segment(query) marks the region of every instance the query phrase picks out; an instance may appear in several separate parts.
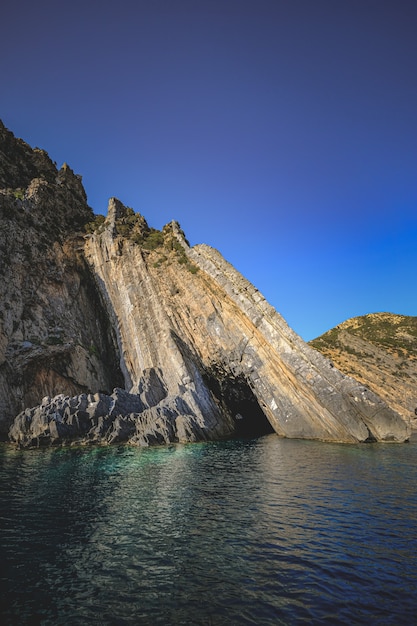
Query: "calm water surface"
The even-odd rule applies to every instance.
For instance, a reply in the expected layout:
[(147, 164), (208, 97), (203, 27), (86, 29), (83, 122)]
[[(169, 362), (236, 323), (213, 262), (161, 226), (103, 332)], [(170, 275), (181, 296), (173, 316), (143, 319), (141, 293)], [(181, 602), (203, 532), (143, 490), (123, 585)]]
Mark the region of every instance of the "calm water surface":
[(0, 446), (1, 584), (1, 623), (58, 625), (193, 624), (415, 624), (417, 610), (417, 442), (401, 445), (339, 445), (281, 439), (273, 434), (256, 440), (172, 446), (152, 449), (110, 448), (19, 451)]

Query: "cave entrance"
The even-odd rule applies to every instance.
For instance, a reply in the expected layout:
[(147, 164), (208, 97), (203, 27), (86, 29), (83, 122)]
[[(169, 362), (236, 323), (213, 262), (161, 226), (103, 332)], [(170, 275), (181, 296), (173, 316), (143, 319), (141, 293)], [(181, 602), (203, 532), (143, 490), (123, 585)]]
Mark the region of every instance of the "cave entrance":
[(247, 381), (242, 374), (237, 377), (218, 371), (214, 373), (206, 374), (206, 383), (219, 402), (230, 412), (233, 417), (235, 427), (234, 438), (254, 438), (275, 432), (258, 402)]

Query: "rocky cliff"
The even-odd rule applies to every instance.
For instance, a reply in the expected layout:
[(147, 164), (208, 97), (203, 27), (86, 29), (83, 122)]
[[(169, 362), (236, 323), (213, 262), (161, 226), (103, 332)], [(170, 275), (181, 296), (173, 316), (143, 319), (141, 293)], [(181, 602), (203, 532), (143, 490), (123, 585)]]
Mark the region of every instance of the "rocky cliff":
[(309, 343), (333, 362), (337, 368), (366, 385), (385, 400), (387, 404), (397, 411), (412, 428), (417, 428), (417, 418), (416, 414), (417, 398), (415, 383), (417, 376), (417, 318), (387, 313), (374, 313), (347, 320)]
[(0, 383), (4, 429), (12, 422), (9, 438), (22, 446), (73, 441), (150, 443), (212, 439), (274, 431), (283, 436), (346, 442), (407, 440), (409, 432), (405, 422), (372, 391), (337, 370), (330, 361), (304, 343), (250, 283), (208, 245), (190, 247), (176, 221), (159, 231), (150, 228), (143, 217), (112, 198), (106, 218), (91, 215), (80, 180), (67, 166), (58, 171), (44, 152), (32, 149), (1, 126), (0, 149), (2, 220), (6, 226), (1, 243), (2, 273), (2, 312), (0, 334)]
[(0, 432), (5, 438), (12, 418), (24, 408), (39, 403), (43, 396), (63, 393), (72, 395), (88, 391), (112, 391), (114, 385), (122, 382), (113, 340), (114, 333), (108, 322), (95, 282), (85, 262), (83, 252), (84, 239), (79, 230), (94, 217), (87, 203), (81, 180), (65, 164), (59, 171), (44, 151), (30, 148), (24, 141), (15, 138), (0, 122), (0, 341)]

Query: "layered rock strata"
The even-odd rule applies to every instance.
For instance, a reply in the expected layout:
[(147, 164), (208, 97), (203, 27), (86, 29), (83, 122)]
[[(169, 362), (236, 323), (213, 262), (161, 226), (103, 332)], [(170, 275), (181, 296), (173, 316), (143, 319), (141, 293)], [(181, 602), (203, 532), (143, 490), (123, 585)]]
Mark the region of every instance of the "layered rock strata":
[(144, 446), (174, 442), (188, 442), (216, 438), (216, 424), (206, 421), (204, 424), (194, 410), (188, 405), (184, 396), (169, 397), (161, 373), (152, 368), (143, 373), (137, 395), (116, 387), (111, 395), (99, 393), (93, 394), (82, 394), (72, 397), (61, 394), (53, 398), (45, 397), (39, 406), (25, 410), (18, 415), (11, 426), (9, 435), (11, 440), (22, 447), (38, 447), (46, 444), (67, 443), (73, 441), (89, 444), (128, 442), (137, 445)]
[[(30, 263), (11, 251), (5, 271), (7, 278), (4, 294), (10, 312), (4, 315), (0, 333), (4, 353), (0, 368), (2, 396), (12, 398), (2, 409), (4, 415), (20, 405), (21, 411), (10, 428), (10, 439), (22, 446), (71, 442), (127, 442), (141, 445), (173, 441), (194, 441), (244, 435), (252, 436), (273, 430), (281, 436), (344, 442), (383, 441), (405, 441), (409, 434), (406, 423), (373, 392), (337, 370), (330, 361), (304, 343), (257, 290), (213, 249), (205, 245), (190, 247), (176, 221), (157, 231), (149, 227), (144, 218), (112, 198), (107, 218), (91, 216), (79, 178), (66, 167), (58, 172), (49, 159), (45, 175), (36, 176), (41, 181), (33, 184), (32, 174), (39, 174), (39, 165), (28, 146), (19, 144), (15, 160), (0, 154), (0, 163), (9, 178), (3, 194), (11, 221), (8, 231), (30, 245)], [(21, 216), (42, 214), (45, 225), (56, 213), (56, 226), (46, 234), (39, 220), (30, 232)], [(89, 221), (88, 234), (81, 238), (79, 227)], [(38, 251), (41, 238), (45, 237), (45, 256)], [(19, 276), (29, 276), (27, 286)], [(15, 382), (10, 372), (18, 374)]]
[(174, 222), (164, 228), (159, 245), (149, 251), (131, 238), (120, 236), (118, 230), (126, 219), (126, 208), (116, 200), (111, 200), (104, 228), (86, 241), (86, 257), (102, 291), (117, 332), (126, 388), (135, 394), (143, 370), (153, 367), (162, 369), (169, 396), (190, 396), (190, 406), (206, 420), (208, 415), (217, 425), (217, 434), (227, 435), (235, 415), (250, 421), (250, 414), (264, 415), (277, 433), (287, 437), (314, 438), (332, 441), (405, 440), (408, 430), (396, 413), (389, 409), (380, 398), (354, 380), (342, 374), (318, 353), (307, 346), (288, 326), (257, 290), (213, 249), (203, 244), (190, 248), (179, 226)]

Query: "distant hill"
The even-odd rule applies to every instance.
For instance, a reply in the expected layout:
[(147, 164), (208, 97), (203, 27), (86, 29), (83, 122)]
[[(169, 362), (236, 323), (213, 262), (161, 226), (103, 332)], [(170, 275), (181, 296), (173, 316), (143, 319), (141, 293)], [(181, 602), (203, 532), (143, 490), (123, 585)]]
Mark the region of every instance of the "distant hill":
[(417, 428), (417, 416), (415, 412), (417, 405), (417, 317), (399, 315), (388, 313), (374, 313), (347, 320), (319, 337), (311, 341), (310, 345), (332, 360), (338, 369), (366, 385), (381, 397), (393, 408), (398, 411), (413, 428)]

